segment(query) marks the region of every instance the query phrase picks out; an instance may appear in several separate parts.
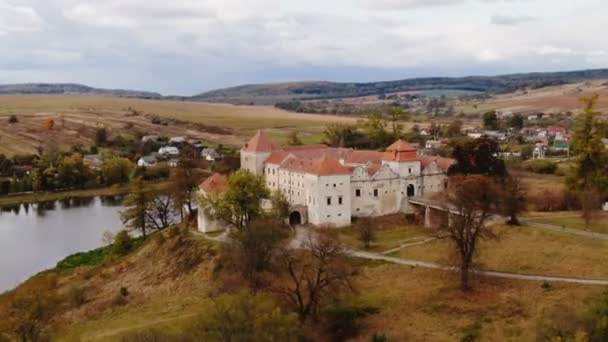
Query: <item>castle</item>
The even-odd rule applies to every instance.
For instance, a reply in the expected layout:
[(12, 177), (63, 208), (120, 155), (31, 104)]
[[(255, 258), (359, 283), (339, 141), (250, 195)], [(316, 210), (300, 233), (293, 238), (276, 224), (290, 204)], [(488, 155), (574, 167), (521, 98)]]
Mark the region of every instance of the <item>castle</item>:
[[(267, 187), (272, 191), (281, 190), (290, 204), (291, 210), (289, 219), (291, 224), (308, 224), (339, 227), (350, 225), (353, 217), (367, 217), (380, 216), (398, 213), (412, 213), (413, 209), (408, 199), (414, 197), (428, 197), (447, 188), (447, 171), (454, 161), (446, 158), (418, 154), (416, 149), (412, 144), (399, 140), (390, 146), (383, 152), (337, 147), (328, 147), (324, 145), (278, 146), (262, 131), (258, 131), (256, 135), (240, 149), (241, 168), (264, 177)], [(201, 192), (220, 191), (225, 185), (226, 177), (215, 174), (200, 185)], [(202, 210), (199, 210), (199, 229), (205, 232), (217, 230), (221, 226), (206, 217)]]

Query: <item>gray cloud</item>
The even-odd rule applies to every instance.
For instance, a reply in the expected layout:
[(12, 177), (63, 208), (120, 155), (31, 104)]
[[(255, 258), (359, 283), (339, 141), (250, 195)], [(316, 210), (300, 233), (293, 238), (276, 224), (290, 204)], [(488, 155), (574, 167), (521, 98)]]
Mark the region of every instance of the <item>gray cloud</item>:
[(537, 18), (531, 16), (525, 15), (512, 15), (494, 14), (491, 19), (491, 23), (495, 25), (511, 26), (515, 26), (524, 23), (530, 22), (536, 20)]

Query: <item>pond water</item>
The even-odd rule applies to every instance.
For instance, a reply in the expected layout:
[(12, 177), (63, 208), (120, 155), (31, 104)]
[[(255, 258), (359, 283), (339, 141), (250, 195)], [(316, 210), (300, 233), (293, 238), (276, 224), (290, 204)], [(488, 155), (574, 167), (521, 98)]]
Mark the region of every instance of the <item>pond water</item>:
[(103, 245), (102, 237), (105, 231), (118, 232), (121, 228), (120, 213), (122, 200), (122, 196), (110, 196), (112, 197), (75, 198), (29, 204), (0, 208), (0, 293), (14, 287), (31, 276), (41, 271), (55, 267), (57, 262), (71, 254), (97, 248)]

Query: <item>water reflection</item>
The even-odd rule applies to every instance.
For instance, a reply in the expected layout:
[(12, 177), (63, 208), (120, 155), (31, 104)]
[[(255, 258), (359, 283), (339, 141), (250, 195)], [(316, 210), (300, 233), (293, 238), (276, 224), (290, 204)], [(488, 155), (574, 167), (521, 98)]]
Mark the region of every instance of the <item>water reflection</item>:
[(27, 204), (22, 204), (0, 207), (0, 292), (14, 286), (28, 277), (43, 270), (54, 267), (57, 262), (66, 256), (77, 252), (90, 250), (101, 246), (104, 231), (116, 232), (122, 228), (119, 211), (124, 196), (106, 196), (108, 197), (71, 198)]

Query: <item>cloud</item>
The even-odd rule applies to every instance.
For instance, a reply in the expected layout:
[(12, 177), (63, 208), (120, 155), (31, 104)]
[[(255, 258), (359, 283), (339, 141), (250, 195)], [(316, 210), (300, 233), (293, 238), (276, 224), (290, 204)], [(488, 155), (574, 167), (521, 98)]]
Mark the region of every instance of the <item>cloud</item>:
[(494, 14), (491, 19), (491, 23), (495, 25), (511, 26), (515, 26), (524, 23), (530, 22), (535, 20), (536, 18), (531, 16), (523, 15), (508, 15)]
[(499, 61), (503, 59), (503, 56), (501, 55), (497, 52), (491, 49), (483, 49), (476, 54), (476, 59), (481, 62), (494, 62)]
[(40, 31), (44, 24), (44, 22), (35, 9), (31, 7), (17, 4), (12, 4), (4, 0), (0, 0), (0, 33), (4, 32), (6, 34), (10, 32), (33, 32)]
[(413, 9), (420, 8), (441, 6), (456, 5), (461, 4), (466, 2), (468, 0), (369, 0), (368, 3), (369, 7), (376, 9), (383, 10), (396, 10)]

